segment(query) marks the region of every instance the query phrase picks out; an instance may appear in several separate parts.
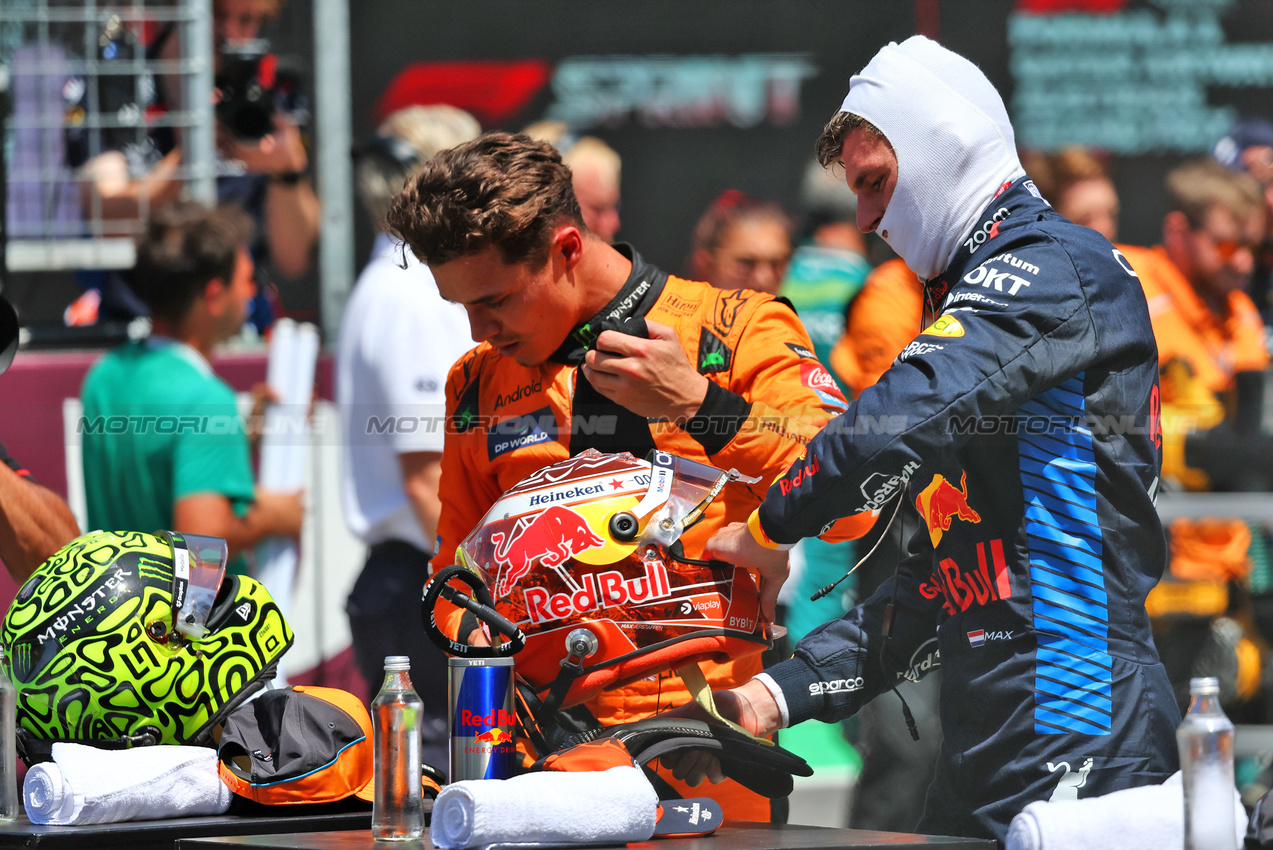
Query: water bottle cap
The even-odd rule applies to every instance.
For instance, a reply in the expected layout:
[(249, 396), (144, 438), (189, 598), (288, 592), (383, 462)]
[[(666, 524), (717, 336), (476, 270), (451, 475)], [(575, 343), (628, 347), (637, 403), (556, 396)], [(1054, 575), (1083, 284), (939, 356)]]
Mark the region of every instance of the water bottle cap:
[(388, 672), (406, 671), (410, 669), (410, 660), (409, 656), (399, 655), (397, 656), (387, 656), (384, 660), (384, 669)]
[(1190, 678), (1190, 693), (1196, 695), (1218, 695), (1219, 691), (1219, 678), (1211, 677)]

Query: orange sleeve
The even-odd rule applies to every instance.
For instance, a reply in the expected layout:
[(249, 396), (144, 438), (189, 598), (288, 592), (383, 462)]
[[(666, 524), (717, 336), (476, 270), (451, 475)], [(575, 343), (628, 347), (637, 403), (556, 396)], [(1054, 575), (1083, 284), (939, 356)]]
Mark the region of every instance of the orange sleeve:
[[(474, 444), (484, 448), (484, 438), (475, 398), (464, 411), (459, 410), (461, 402), (468, 405), (466, 374), (479, 371), (482, 360), (473, 351), (453, 365), (447, 381), (446, 429), (439, 486), (441, 509), (438, 524), (438, 549), (430, 564), (430, 572), (455, 563), (455, 551), (481, 519), (488, 507), (498, 499), (500, 493), (489, 493), (490, 477), (479, 465), (486, 462), (486, 453), (473, 451)], [(439, 600), (435, 612), (438, 625), (449, 636), (456, 638), (463, 611), (444, 600)], [(479, 374), (473, 377), (473, 381), (481, 380)]]
[[(732, 439), (710, 457), (713, 463), (724, 470), (732, 467), (769, 483), (784, 474), (790, 465), (804, 456), (806, 445), (832, 418), (847, 409), (847, 404), (829, 372), (818, 360), (807, 355), (813, 349), (807, 333), (796, 314), (782, 302), (769, 301), (759, 306), (741, 335), (733, 353), (734, 363), (727, 388), (751, 404), (749, 415)], [(872, 524), (864, 520), (846, 524), (841, 539), (861, 536)]]
[(1145, 296), (1156, 343), (1158, 348), (1160, 368), (1181, 353), (1180, 347), (1183, 340), (1193, 335), (1193, 331), (1182, 323), (1182, 318), (1174, 307), (1166, 276), (1177, 271), (1165, 267), (1165, 257), (1151, 249), (1138, 246), (1118, 245), (1118, 249), (1130, 263), (1137, 276)]
[(852, 303), (844, 334), (832, 355), (832, 362), (839, 376), (851, 389), (855, 397), (878, 381), (879, 377), (890, 367), (897, 356), (920, 331), (923, 311), (923, 285), (901, 259), (893, 259), (871, 271), (862, 289)]
[(1226, 325), (1226, 330), (1231, 334), (1232, 346), (1233, 372), (1262, 371), (1269, 365), (1270, 359), (1266, 343), (1265, 326), (1254, 303), (1246, 292), (1234, 291), (1229, 294), (1229, 302), (1231, 317)]
[[(1253, 303), (1244, 292), (1232, 292), (1229, 297), (1230, 315), (1223, 325), (1194, 321), (1202, 307), (1191, 286), (1161, 246), (1154, 249), (1123, 245), (1117, 246), (1135, 270), (1145, 295), (1159, 355), (1161, 399), (1162, 474), (1192, 492), (1210, 489), (1211, 481), (1205, 472), (1185, 464), (1185, 443), (1191, 434), (1212, 428), (1224, 420), (1225, 410), (1217, 394), (1232, 386), (1234, 372), (1265, 369), (1269, 360), (1264, 340), (1264, 326)], [(1216, 357), (1216, 350), (1226, 349), (1226, 357)]]

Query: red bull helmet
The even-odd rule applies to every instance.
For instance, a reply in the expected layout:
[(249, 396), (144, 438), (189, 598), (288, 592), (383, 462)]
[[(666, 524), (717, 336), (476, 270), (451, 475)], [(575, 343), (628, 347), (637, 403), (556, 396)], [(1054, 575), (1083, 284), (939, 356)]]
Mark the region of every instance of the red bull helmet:
[(642, 461), (627, 453), (607, 455), (593, 449), (542, 469), (507, 491), (456, 551), (457, 564), (477, 574), (493, 593), (493, 608), (524, 635), (525, 645), (516, 655), (515, 671), (539, 692), (555, 684), (564, 660), (574, 657), (582, 667), (561, 704), (565, 707), (583, 702), (601, 691), (700, 660), (726, 660), (762, 651), (770, 645), (770, 627), (760, 619), (758, 589), (749, 571), (723, 562), (687, 559), (678, 541), (683, 531), (699, 520), (710, 502), (734, 479), (753, 484), (759, 480), (658, 451)]

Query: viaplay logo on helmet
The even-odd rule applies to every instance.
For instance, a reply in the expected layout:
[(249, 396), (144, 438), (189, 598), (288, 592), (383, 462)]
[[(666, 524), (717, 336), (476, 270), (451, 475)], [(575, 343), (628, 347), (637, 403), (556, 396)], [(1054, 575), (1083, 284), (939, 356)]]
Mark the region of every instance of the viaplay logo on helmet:
[(502, 567), (497, 593), (501, 596), (509, 595), (514, 584), (526, 575), (536, 560), (549, 567), (560, 566), (579, 552), (603, 546), (606, 542), (591, 530), (585, 518), (574, 510), (554, 504), (535, 517), (517, 534), (507, 537), (500, 531), (490, 537), (496, 548), (494, 555), (496, 563)]
[(666, 568), (661, 561), (646, 562), (644, 576), (627, 579), (617, 569), (583, 576), (583, 587), (571, 593), (550, 594), (547, 589), (539, 587), (525, 588), (523, 596), (531, 622), (536, 625), (552, 620), (564, 619), (574, 614), (582, 614), (608, 607), (642, 603), (671, 597), (671, 590)]

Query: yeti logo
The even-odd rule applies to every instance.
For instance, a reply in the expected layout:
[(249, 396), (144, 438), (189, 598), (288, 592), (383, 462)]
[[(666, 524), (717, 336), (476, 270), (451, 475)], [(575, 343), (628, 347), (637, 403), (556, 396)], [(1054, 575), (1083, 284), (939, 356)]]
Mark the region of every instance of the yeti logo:
[(1051, 774), (1062, 768), (1066, 769), (1048, 801), (1078, 800), (1078, 789), (1085, 785), (1088, 774), (1092, 768), (1093, 759), (1088, 757), (1078, 772), (1072, 771), (1068, 762), (1060, 762), (1055, 765), (1051, 762), (1046, 763)]

